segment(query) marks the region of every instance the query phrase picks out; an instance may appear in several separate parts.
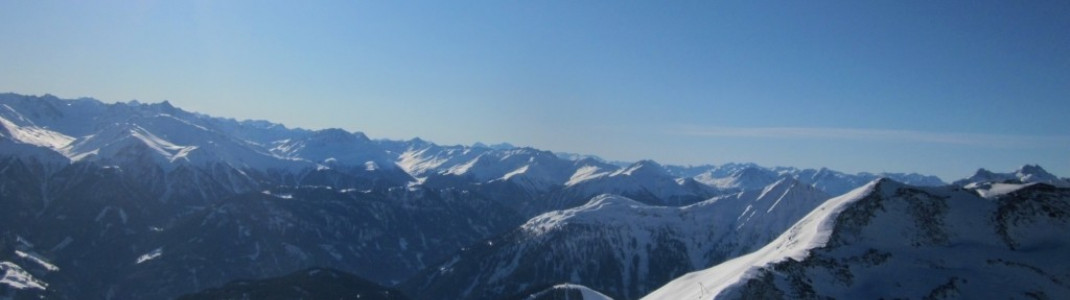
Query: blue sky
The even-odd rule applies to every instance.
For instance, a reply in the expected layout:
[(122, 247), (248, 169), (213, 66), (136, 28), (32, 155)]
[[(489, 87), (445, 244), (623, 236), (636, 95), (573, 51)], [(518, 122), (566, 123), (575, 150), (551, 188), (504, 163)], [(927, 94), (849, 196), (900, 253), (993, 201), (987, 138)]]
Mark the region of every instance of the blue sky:
[(673, 164), (752, 162), (770, 166), (826, 167), (851, 172), (922, 172), (951, 180), (967, 176), (980, 167), (1006, 172), (1026, 163), (1038, 163), (1057, 175), (1070, 176), (1070, 15), (1070, 1), (772, 1), (477, 1), (453, 2), (345, 1), (1, 1), (0, 18), (0, 91), (73, 97), (89, 96), (110, 102), (136, 99), (149, 102), (167, 100), (187, 110), (242, 119), (268, 119), (293, 127), (318, 128), (337, 127), (364, 132), (374, 138), (405, 139), (419, 137), (444, 144), (507, 142), (557, 151), (588, 153), (618, 160), (652, 159)]

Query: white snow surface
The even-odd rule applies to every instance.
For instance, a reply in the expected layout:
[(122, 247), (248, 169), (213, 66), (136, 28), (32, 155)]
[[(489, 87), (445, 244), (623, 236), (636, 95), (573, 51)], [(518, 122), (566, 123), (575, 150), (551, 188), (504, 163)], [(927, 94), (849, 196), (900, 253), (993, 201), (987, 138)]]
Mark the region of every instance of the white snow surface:
[[(183, 111), (166, 102), (150, 104), (136, 102), (108, 104), (89, 98), (66, 100), (51, 96), (28, 96), (6, 93), (0, 96), (0, 139), (51, 150), (70, 161), (105, 160), (104, 164), (121, 165), (123, 160), (137, 159), (142, 149), (152, 154), (152, 160), (170, 171), (175, 163), (198, 165), (224, 163), (238, 169), (335, 170), (338, 163), (372, 172), (401, 168), (420, 183), (431, 174), (469, 176), (477, 182), (510, 181), (531, 189), (586, 185), (578, 189), (591, 195), (603, 192), (623, 193), (648, 191), (658, 197), (693, 196), (697, 192), (679, 187), (694, 180), (719, 189), (747, 189), (764, 187), (782, 176), (789, 176), (835, 194), (833, 190), (856, 187), (864, 182), (851, 178), (872, 176), (867, 174), (826, 176), (811, 178), (803, 175), (807, 170), (760, 167), (754, 164), (727, 164), (719, 166), (673, 167), (672, 174), (666, 173), (665, 168), (651, 161), (611, 164), (581, 154), (565, 160), (550, 152), (508, 145), (440, 146), (417, 139), (405, 142), (373, 141), (362, 133), (335, 129), (316, 130), (292, 129), (265, 121), (238, 121)], [(21, 153), (29, 150), (4, 147), (0, 153)], [(395, 148), (384, 146), (391, 143), (402, 146)], [(703, 196), (717, 194), (699, 192)]]
[[(3, 131), (7, 132), (13, 140), (23, 143), (47, 148), (58, 151), (72, 142), (75, 138), (63, 134), (58, 132), (35, 126), (20, 126), (0, 116), (0, 124), (3, 128), (0, 132), (0, 136), (4, 136)], [(3, 105), (7, 109), (11, 109), (8, 105)]]
[(727, 261), (709, 269), (689, 273), (659, 288), (641, 299), (664, 299), (668, 300), (685, 299), (705, 299), (718, 294), (723, 290), (754, 275), (757, 269), (789, 258), (799, 260), (805, 258), (811, 249), (824, 246), (830, 235), (836, 217), (851, 203), (863, 198), (871, 193), (878, 182), (873, 181), (846, 194), (830, 199), (800, 220), (793, 226), (768, 245), (750, 254)]
[(711, 170), (695, 176), (694, 180), (716, 188), (729, 190), (734, 189), (750, 190), (763, 187), (778, 180), (778, 174), (767, 170), (763, 170), (755, 166), (753, 167), (747, 167), (733, 172), (727, 176), (719, 177)]
[[(652, 273), (650, 265), (660, 254), (652, 251), (667, 239), (679, 242), (683, 247), (673, 255), (679, 258), (673, 260), (688, 269), (702, 268), (718, 262), (720, 257), (733, 257), (750, 252), (767, 243), (800, 218), (829, 198), (826, 194), (789, 178), (784, 178), (765, 189), (722, 196), (682, 207), (648, 205), (619, 195), (605, 194), (596, 196), (582, 206), (540, 214), (523, 224), (520, 229), (529, 236), (522, 242), (493, 254), (494, 259), (500, 259), (503, 263), (487, 271), (487, 279), (478, 279), (490, 286), (510, 280), (513, 272), (523, 266), (516, 258), (534, 256), (546, 260), (596, 259), (592, 257), (577, 258), (569, 253), (582, 250), (582, 240), (591, 236), (586, 234), (578, 234), (571, 229), (580, 228), (610, 243), (619, 243), (601, 254), (620, 263), (623, 283), (633, 279), (647, 285), (664, 283), (660, 282), (645, 283)], [(561, 245), (548, 250), (535, 246), (549, 242)], [(585, 284), (581, 279), (593, 274), (583, 274), (573, 278), (571, 282)], [(741, 241), (733, 244), (721, 244), (723, 240)], [(559, 266), (567, 270), (571, 267), (571, 262)], [(642, 295), (626, 291), (618, 291), (633, 296)], [(539, 248), (542, 253), (529, 253)], [(562, 240), (560, 236), (578, 240)]]
[(987, 198), (993, 198), (1012, 193), (1019, 190), (1037, 184), (1035, 183), (1018, 184), (1008, 183), (989, 183), (983, 184), (971, 184), (966, 186), (966, 188), (975, 190), (980, 196)]
[[(1070, 288), (1063, 283), (1070, 279), (1070, 263), (1063, 258), (1070, 245), (1069, 195), (1065, 190), (1051, 189), (1033, 184), (994, 183), (987, 186), (989, 194), (949, 186), (921, 188), (883, 180), (829, 201), (813, 211), (771, 243), (754, 252), (706, 269), (680, 277), (649, 294), (645, 299), (733, 299), (781, 295), (785, 297), (830, 297), (836, 299), (875, 299), (881, 297), (990, 299), (1030, 298), (1040, 294), (1042, 298), (1065, 299), (1070, 295)], [(848, 208), (851, 215), (842, 215)], [(834, 236), (836, 243), (829, 242)]]
[(136, 261), (136, 264), (140, 264), (144, 262), (150, 261), (159, 257), (162, 256), (163, 252), (163, 248), (161, 247), (153, 250), (138, 257)]
[(611, 171), (610, 171), (598, 166), (586, 165), (576, 170), (573, 174), (565, 184), (567, 186), (572, 186), (582, 182), (592, 180), (610, 175)]
[(24, 252), (20, 250), (15, 250), (16, 255), (22, 258), (27, 259), (36, 263), (44, 268), (49, 271), (58, 271), (59, 269), (58, 267), (51, 263), (46, 259), (42, 257), (38, 254), (33, 252)]
[(575, 300), (613, 300), (612, 298), (605, 295), (595, 290), (585, 286), (576, 284), (564, 283), (566, 284), (559, 284), (552, 287), (551, 288), (529, 296), (528, 299), (535, 299), (547, 293), (549, 293), (555, 290), (579, 290), (583, 298)]
[(543, 234), (551, 230), (562, 227), (570, 222), (599, 223), (606, 221), (618, 220), (618, 222), (627, 222), (631, 223), (649, 221), (661, 221), (663, 218), (655, 218), (636, 220), (620, 220), (618, 216), (629, 215), (638, 210), (646, 210), (663, 212), (668, 214), (681, 210), (681, 208), (670, 207), (650, 206), (621, 196), (609, 194), (604, 194), (595, 197), (585, 204), (581, 206), (569, 209), (545, 213), (531, 219), (521, 226), (524, 230), (537, 234)]
[(0, 261), (0, 269), (3, 273), (3, 277), (0, 279), (0, 283), (16, 289), (34, 289), (47, 290), (48, 284), (36, 278), (15, 263), (7, 261)]

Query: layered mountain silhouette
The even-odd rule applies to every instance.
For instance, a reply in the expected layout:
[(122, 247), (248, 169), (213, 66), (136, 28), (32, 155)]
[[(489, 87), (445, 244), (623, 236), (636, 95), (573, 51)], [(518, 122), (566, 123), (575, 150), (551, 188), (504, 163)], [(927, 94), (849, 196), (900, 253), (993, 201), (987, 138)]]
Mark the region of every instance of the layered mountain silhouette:
[[(306, 130), (264, 121), (240, 121), (189, 112), (166, 103), (104, 103), (97, 100), (0, 94), (0, 284), (0, 298), (165, 299), (186, 295), (221, 297), (262, 295), (289, 285), (284, 297), (331, 297), (358, 294), (370, 297), (387, 286), (414, 299), (503, 299), (578, 295), (635, 300), (655, 290), (666, 295), (685, 274), (738, 261), (778, 244), (839, 194), (860, 195), (892, 190), (939, 199), (971, 199), (984, 209), (947, 204), (948, 220), (936, 213), (940, 225), (974, 219), (968, 225), (996, 226), (998, 241), (964, 239), (963, 245), (1001, 245), (991, 264), (1001, 272), (1016, 268), (1062, 283), (1062, 274), (1016, 254), (1030, 249), (1060, 249), (1059, 236), (1028, 235), (1015, 226), (1036, 226), (1034, 230), (1062, 230), (1060, 200), (1069, 183), (1032, 164), (1009, 174), (984, 171), (948, 187), (937, 177), (914, 174), (849, 174), (826, 169), (769, 168), (749, 163), (694, 166), (663, 165), (653, 161), (607, 162), (595, 156), (559, 153), (507, 144), (441, 145), (420, 139), (384, 140), (341, 129)], [(789, 287), (817, 276), (772, 272), (772, 286), (749, 283), (774, 265), (754, 264), (748, 276), (718, 295), (766, 295), (737, 286), (754, 286), (773, 295), (807, 293), (803, 287)], [(950, 255), (939, 247), (957, 247), (958, 227), (918, 227), (914, 217), (889, 217), (898, 234), (947, 235), (939, 244), (920, 241), (930, 252), (900, 255)], [(1020, 288), (1017, 282), (1007, 295), (1063, 296), (1059, 284)], [(865, 244), (871, 234), (859, 228), (858, 238), (843, 241), (899, 257), (899, 252)], [(1014, 210), (1000, 226), (982, 222), (992, 211)], [(363, 292), (330, 287), (362, 280), (375, 285)], [(851, 292), (812, 285), (813, 295), (850, 296)], [(820, 246), (793, 258), (821, 257)], [(960, 290), (977, 286), (954, 279), (951, 284)], [(1062, 260), (1042, 250), (1035, 259)], [(988, 280), (972, 275), (948, 275), (966, 280)], [(947, 260), (944, 268), (954, 268), (959, 263)]]

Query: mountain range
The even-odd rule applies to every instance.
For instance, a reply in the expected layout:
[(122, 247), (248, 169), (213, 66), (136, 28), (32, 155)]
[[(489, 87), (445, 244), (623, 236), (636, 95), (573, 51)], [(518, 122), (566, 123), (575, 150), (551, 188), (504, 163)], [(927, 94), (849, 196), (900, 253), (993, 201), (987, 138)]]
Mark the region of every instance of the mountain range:
[[(168, 103), (105, 103), (90, 98), (72, 99), (0, 93), (0, 207), (0, 272), (0, 297), (102, 299), (169, 298), (204, 291), (200, 296), (235, 290), (254, 296), (263, 282), (305, 282), (316, 271), (394, 288), (415, 299), (503, 299), (577, 294), (628, 299), (665, 294), (685, 274), (738, 262), (778, 243), (813, 218), (815, 213), (868, 202), (832, 196), (881, 194), (873, 190), (919, 191), (977, 202), (1034, 197), (1040, 201), (1063, 201), (1069, 183), (1031, 164), (1011, 173), (995, 173), (982, 169), (972, 176), (949, 185), (938, 178), (917, 174), (849, 174), (827, 169), (769, 168), (750, 163), (692, 166), (663, 165), (653, 161), (608, 162), (595, 156), (561, 153), (505, 144), (439, 145), (421, 139), (383, 140), (340, 129), (306, 130), (263, 121), (240, 121), (185, 111)], [(1006, 255), (993, 258), (1034, 267), (1059, 280), (1064, 275)], [(1029, 204), (1021, 218), (1062, 208)], [(779, 277), (760, 289), (782, 294), (799, 292), (776, 284)], [(1010, 252), (1050, 245), (1022, 241)], [(724, 288), (724, 295), (752, 295), (755, 291)], [(848, 295), (814, 286), (815, 295)], [(1062, 290), (1043, 285), (1044, 295), (1059, 296)], [(771, 266), (750, 262), (756, 275)], [(861, 243), (879, 239), (868, 236), (849, 241)], [(902, 232), (932, 228), (903, 227)], [(792, 252), (814, 252), (817, 246)]]

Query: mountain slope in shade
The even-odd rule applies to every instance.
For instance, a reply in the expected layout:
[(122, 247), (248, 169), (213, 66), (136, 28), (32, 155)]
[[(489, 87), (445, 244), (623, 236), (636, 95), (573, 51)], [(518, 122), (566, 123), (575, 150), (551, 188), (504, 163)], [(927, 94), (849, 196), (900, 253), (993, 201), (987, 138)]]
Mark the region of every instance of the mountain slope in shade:
[(1044, 298), (1058, 299), (1070, 296), (1070, 261), (1064, 258), (1070, 245), (1070, 190), (1043, 184), (1026, 185), (993, 198), (983, 198), (971, 191), (952, 187), (919, 188), (882, 179), (827, 202), (810, 213), (770, 244), (753, 253), (726, 262), (709, 269), (688, 274), (668, 283), (643, 299), (835, 298), (839, 299), (912, 298), (962, 298), (973, 299)]
[(445, 259), (454, 251), (516, 225), (515, 216), (488, 200), (463, 192), (394, 189), (383, 192), (373, 192), (319, 188), (304, 188), (240, 194), (198, 212), (163, 230), (143, 245), (143, 251), (114, 263), (121, 268), (112, 293), (121, 298), (164, 298), (195, 291), (233, 279), (280, 275), (294, 270), (318, 266), (330, 266), (382, 284), (390, 284), (400, 281), (433, 263)]
[[(558, 230), (547, 233), (545, 239), (569, 243), (506, 250), (499, 239), (491, 240), (494, 251), (529, 258), (538, 274), (524, 286), (502, 287), (502, 298), (568, 281), (631, 299), (681, 274), (757, 249), (819, 203), (785, 206), (787, 199), (822, 199), (826, 196), (790, 196), (851, 189), (882, 175), (737, 164), (691, 167), (667, 166), (651, 161), (612, 164), (587, 155), (565, 159), (546, 151), (508, 145), (441, 146), (418, 138), (406, 141), (372, 140), (362, 133), (336, 129), (314, 130), (294, 129), (266, 121), (239, 121), (184, 111), (167, 103), (104, 103), (91, 99), (62, 100), (55, 97), (0, 94), (0, 208), (0, 244), (17, 236), (38, 245), (33, 251), (61, 269), (42, 273), (0, 245), (0, 259), (23, 267), (61, 296), (79, 298), (109, 294), (119, 298), (167, 298), (241, 278), (282, 275), (295, 270), (325, 264), (383, 284), (394, 284), (427, 267), (434, 268), (462, 249), (457, 269), (498, 274), (503, 278), (520, 278), (522, 272), (499, 272), (496, 266), (459, 267), (478, 261), (469, 253), (487, 247), (487, 240), (544, 213), (574, 212)], [(709, 222), (657, 221), (626, 227), (600, 217), (584, 204), (604, 193), (618, 194), (639, 203), (607, 202), (605, 207), (628, 207), (620, 217), (647, 220), (651, 215), (698, 214), (718, 209)], [(1020, 182), (1039, 182), (1043, 174), (1023, 168), (1021, 179), (973, 188), (976, 192), (995, 197), (1026, 187)], [(882, 174), (909, 183), (940, 182), (937, 178), (911, 174)], [(698, 237), (685, 228), (719, 228)], [(600, 263), (596, 253), (625, 253)], [(641, 236), (651, 236), (650, 248), (638, 246)], [(604, 263), (605, 278), (590, 265)], [(517, 235), (513, 242), (529, 243), (529, 236)], [(619, 236), (616, 240), (599, 241), (602, 234)], [(565, 259), (576, 252), (585, 260)], [(662, 205), (690, 207), (665, 209)]]
[(217, 299), (344, 299), (397, 300), (407, 299), (398, 291), (381, 286), (353, 275), (333, 269), (321, 268), (312, 268), (294, 272), (281, 277), (255, 280), (240, 280), (231, 282), (217, 288), (212, 288), (193, 294), (185, 295), (178, 298), (182, 300)]
[(764, 189), (715, 198), (684, 207), (651, 206), (625, 197), (606, 194), (595, 197), (581, 207), (549, 212), (533, 218), (516, 230), (467, 249), (442, 265), (429, 269), (401, 286), (418, 299), (500, 298), (540, 286), (569, 282), (590, 287), (618, 299), (635, 298), (681, 274), (757, 249), (827, 198), (825, 194), (809, 186), (790, 179), (783, 179)]

